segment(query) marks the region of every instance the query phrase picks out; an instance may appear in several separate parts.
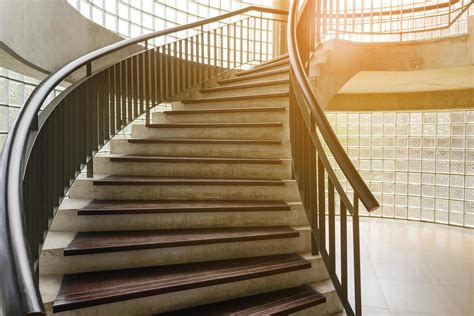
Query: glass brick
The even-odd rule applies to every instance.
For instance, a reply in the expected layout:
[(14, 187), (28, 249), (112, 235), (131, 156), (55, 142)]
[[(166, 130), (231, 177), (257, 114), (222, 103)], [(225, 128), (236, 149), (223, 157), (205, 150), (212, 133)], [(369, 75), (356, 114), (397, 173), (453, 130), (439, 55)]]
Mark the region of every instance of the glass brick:
[(462, 226), (463, 224), (463, 214), (461, 213), (456, 213), (450, 212), (449, 217), (449, 224), (451, 225), (455, 225)]
[(436, 114), (438, 119), (437, 118), (438, 123), (442, 123), (447, 124), (451, 123), (451, 114), (448, 112), (440, 112)]
[(444, 223), (444, 224), (448, 223), (449, 215), (449, 213), (445, 211), (441, 211), (437, 210), (435, 212), (435, 217), (434, 221), (438, 223)]
[(396, 116), (397, 124), (407, 124), (409, 121), (409, 114), (407, 113), (397, 113)]
[(436, 197), (439, 198), (445, 198), (445, 199), (449, 198), (449, 191), (447, 187), (445, 186), (436, 186), (435, 191), (436, 189)]
[(408, 187), (408, 195), (413, 196), (420, 196), (421, 192), (421, 185), (417, 184), (409, 184)]
[(462, 112), (452, 112), (451, 117), (451, 122), (456, 123), (461, 122), (465, 122), (465, 118), (466, 114), (463, 110)]

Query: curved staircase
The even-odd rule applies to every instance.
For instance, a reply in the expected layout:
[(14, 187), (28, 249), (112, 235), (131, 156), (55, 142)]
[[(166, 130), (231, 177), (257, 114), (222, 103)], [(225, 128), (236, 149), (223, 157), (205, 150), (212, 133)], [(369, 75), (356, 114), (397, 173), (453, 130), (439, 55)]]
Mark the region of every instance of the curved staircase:
[(94, 159), (94, 174), (92, 178), (79, 176), (57, 212), (50, 229), (39, 260), (40, 288), (47, 312), (59, 315), (241, 315), (330, 315), (340, 312), (342, 308), (321, 256), (310, 255), (311, 234), (296, 183), (292, 176), (291, 152), (289, 140), (288, 92), (289, 86), (288, 59), (286, 55), (247, 70), (235, 73), (232, 77), (220, 80), (215, 86), (203, 88), (190, 97), (174, 103), (171, 111), (153, 113), (150, 125), (133, 124), (131, 138), (111, 139), (110, 153), (99, 153)]

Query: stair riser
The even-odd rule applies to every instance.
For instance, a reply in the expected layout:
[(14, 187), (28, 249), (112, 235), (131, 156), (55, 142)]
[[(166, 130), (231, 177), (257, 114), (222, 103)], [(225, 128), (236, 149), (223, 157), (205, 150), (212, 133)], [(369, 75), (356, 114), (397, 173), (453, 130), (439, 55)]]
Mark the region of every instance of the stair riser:
[(277, 112), (254, 112), (232, 113), (223, 113), (201, 114), (191, 114), (169, 115), (161, 113), (155, 113), (153, 116), (153, 124), (168, 123), (240, 123), (269, 122), (282, 122), (285, 124), (288, 120), (288, 111), (279, 111)]
[(252, 77), (249, 75), (250, 78), (244, 78), (247, 76), (237, 77), (242, 80), (238, 80), (229, 82), (220, 82), (219, 85), (222, 86), (240, 84), (257, 83), (262, 82), (266, 82), (272, 80), (289, 80), (289, 74), (290, 73), (286, 72), (285, 73), (281, 73), (275, 74), (259, 77)]
[(201, 184), (197, 185), (93, 185), (92, 181), (87, 179), (77, 179), (74, 183), (69, 192), (71, 198), (84, 199), (115, 200), (199, 200), (207, 199), (208, 200), (281, 200), (290, 202), (299, 200), (298, 190), (294, 180), (285, 181), (285, 185), (281, 186), (275, 186), (257, 185), (253, 186), (243, 185), (205, 185)]
[(251, 99), (239, 100), (219, 101), (215, 101), (203, 103), (173, 103), (173, 110), (186, 110), (209, 109), (238, 108), (263, 107), (270, 107), (283, 106), (288, 107), (289, 101), (288, 97), (278, 97), (274, 98), (265, 98)]
[(117, 139), (110, 142), (111, 153), (122, 154), (153, 155), (180, 156), (199, 157), (219, 157), (242, 158), (290, 158), (290, 148), (288, 143), (281, 145), (239, 145), (217, 144), (150, 144), (130, 143), (126, 140), (121, 140)]
[(288, 254), (296, 252), (305, 252), (310, 250), (310, 234), (307, 229), (306, 231), (301, 231), (299, 237), (233, 242), (213, 244), (154, 249), (116, 252), (74, 256), (63, 256), (63, 248), (47, 250), (42, 251), (40, 262), (40, 273), (44, 275), (51, 274), (61, 274), (140, 267), (207, 261), (281, 254)]
[(76, 210), (72, 209), (63, 209), (58, 212), (52, 223), (51, 230), (62, 231), (82, 232), (105, 231), (119, 231), (142, 230), (165, 229), (198, 228), (248, 227), (267, 226), (279, 226), (292, 225), (299, 226), (308, 224), (305, 212), (301, 206), (295, 206), (289, 211), (256, 211), (244, 212), (240, 211), (224, 212), (205, 212), (185, 213), (181, 212), (156, 214), (151, 214), (99, 215), (78, 216)]
[[(100, 305), (62, 313), (55, 313), (55, 315), (148, 315), (202, 304), (244, 296), (283, 289), (302, 285), (311, 282), (316, 282), (327, 278), (327, 274), (325, 270), (323, 262), (320, 258), (315, 258), (311, 260), (312, 266), (310, 269), (306, 269), (253, 279), (233, 282), (217, 285), (171, 293), (130, 300), (109, 304)], [(46, 309), (49, 315), (52, 309), (51, 303), (46, 303)]]
[(199, 98), (220, 97), (239, 96), (251, 94), (267, 94), (272, 93), (289, 92), (289, 84), (276, 84), (276, 85), (256, 87), (248, 87), (244, 88), (210, 92), (200, 93), (196, 96)]
[(265, 179), (287, 179), (291, 178), (291, 167), (290, 160), (286, 160), (279, 164), (270, 164), (208, 163), (172, 162), (168, 163), (158, 162), (124, 162), (112, 161), (107, 157), (96, 157), (94, 160), (94, 171), (100, 174), (119, 175), (148, 176), (165, 176), (188, 177), (228, 178)]
[(132, 134), (134, 138), (165, 139), (229, 139), (279, 139), (284, 140), (288, 139), (286, 127), (237, 127), (215, 128), (211, 127), (187, 128), (149, 128), (143, 125), (133, 125)]
[(333, 291), (320, 293), (326, 297), (326, 303), (318, 305), (311, 308), (306, 309), (299, 312), (290, 314), (292, 316), (310, 316), (319, 315), (323, 316), (328, 315), (334, 315), (340, 312), (343, 309), (336, 291), (332, 290)]
[(257, 67), (253, 69), (238, 72), (234, 75), (238, 76), (254, 74), (265, 71), (272, 71), (289, 67), (289, 63), (287, 59), (286, 61), (280, 61), (273, 63), (265, 65), (260, 66), (262, 67)]

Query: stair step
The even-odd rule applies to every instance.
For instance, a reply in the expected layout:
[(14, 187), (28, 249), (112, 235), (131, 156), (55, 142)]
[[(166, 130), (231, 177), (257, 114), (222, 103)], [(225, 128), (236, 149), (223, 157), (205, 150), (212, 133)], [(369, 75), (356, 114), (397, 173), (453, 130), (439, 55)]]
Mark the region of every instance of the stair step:
[(260, 127), (264, 128), (273, 127), (282, 127), (284, 123), (278, 122), (270, 122), (266, 123), (171, 123), (149, 124), (145, 127), (152, 128), (232, 128), (253, 127)]
[(243, 71), (241, 71), (235, 74), (235, 76), (239, 77), (242, 76), (256, 73), (262, 71), (274, 68), (275, 67), (284, 66), (286, 65), (287, 66), (289, 62), (288, 60), (281, 60), (279, 61), (275, 61), (275, 62), (251, 69)]
[(249, 140), (227, 139), (155, 139), (137, 138), (132, 139), (128, 139), (128, 143), (143, 144), (202, 144), (225, 145), (280, 145), (282, 141), (278, 140)]
[(282, 201), (191, 201), (141, 201), (113, 200), (109, 201), (105, 200), (94, 200), (86, 206), (78, 210), (78, 215), (108, 215), (131, 214), (169, 213), (186, 213), (209, 212), (234, 212), (277, 211), (290, 211), (290, 206)]
[(285, 59), (287, 60), (289, 56), (288, 57), (288, 52), (277, 57), (265, 62), (255, 65), (254, 68), (257, 68), (265, 66), (269, 64), (271, 64), (282, 60)]
[(113, 162), (155, 162), (178, 163), (210, 163), (243, 164), (281, 164), (283, 160), (279, 159), (259, 159), (237, 158), (220, 158), (198, 157), (186, 157), (164, 156), (155, 156), (133, 155), (124, 155), (122, 156), (113, 156), (108, 159)]
[(156, 314), (162, 316), (185, 316), (189, 315), (198, 316), (253, 315), (286, 315), (300, 311), (326, 302), (326, 297), (308, 285), (304, 285), (287, 289), (229, 300), (165, 313)]
[(289, 84), (289, 80), (284, 79), (282, 80), (272, 80), (264, 82), (257, 83), (243, 84), (231, 85), (215, 87), (211, 88), (201, 89), (200, 92), (203, 93), (208, 93), (226, 91), (230, 90), (247, 89), (262, 87), (277, 85)]
[(223, 228), (201, 229), (175, 229), (150, 231), (106, 232), (79, 232), (64, 250), (64, 256), (69, 256), (137, 250), (200, 245), (205, 245), (221, 243), (278, 239), (295, 237), (299, 237), (299, 232), (287, 226), (288, 227), (264, 227), (242, 228)]
[(289, 68), (284, 68), (280, 69), (261, 72), (257, 73), (243, 76), (220, 80), (219, 79), (218, 84), (228, 84), (241, 81), (258, 78), (277, 75), (282, 74), (288, 74), (289, 72)]
[(285, 182), (281, 180), (266, 180), (244, 179), (223, 179), (201, 178), (156, 177), (136, 176), (106, 176), (102, 178), (93, 180), (93, 185), (97, 185), (101, 186), (108, 185), (115, 185), (113, 186), (122, 185), (185, 185), (228, 186), (280, 186), (284, 186)]
[(138, 268), (70, 274), (63, 277), (59, 293), (53, 304), (53, 312), (60, 312), (104, 304), (198, 288), (274, 275), (311, 268), (312, 263), (295, 254), (269, 256), (184, 264), (142, 268)]
[(277, 112), (286, 111), (286, 107), (257, 107), (253, 108), (236, 108), (216, 109), (212, 109), (190, 110), (182, 110), (164, 111), (163, 113), (167, 115), (179, 115), (200, 114), (198, 115), (205, 114), (231, 113), (264, 112)]
[(207, 103), (214, 102), (224, 102), (231, 101), (250, 100), (263, 99), (272, 98), (281, 98), (288, 97), (290, 93), (286, 92), (282, 92), (284, 93), (276, 93), (258, 94), (248, 95), (236, 96), (222, 97), (204, 98), (192, 99), (182, 100), (183, 105), (184, 104)]

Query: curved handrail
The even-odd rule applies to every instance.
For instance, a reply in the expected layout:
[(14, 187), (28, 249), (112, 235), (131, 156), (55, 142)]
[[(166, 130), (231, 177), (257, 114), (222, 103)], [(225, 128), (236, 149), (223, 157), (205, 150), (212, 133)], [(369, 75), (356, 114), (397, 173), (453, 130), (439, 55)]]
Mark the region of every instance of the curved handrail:
[(298, 48), (297, 42), (296, 31), (297, 22), (296, 20), (298, 4), (298, 0), (293, 0), (290, 6), (290, 11), (288, 19), (288, 28), (287, 32), (288, 42), (288, 52), (290, 63), (290, 67), (292, 71), (308, 105), (308, 109), (329, 149), (333, 155), (338, 165), (368, 211), (371, 212), (378, 208), (379, 204), (344, 150), (339, 140), (326, 117), (324, 112), (317, 102), (314, 92), (306, 75)]
[[(42, 315), (44, 310), (37, 284), (25, 231), (25, 216), (23, 208), (22, 187), (29, 152), (40, 129), (38, 117), (41, 107), (49, 94), (58, 84), (80, 68), (86, 66), (90, 68), (93, 61), (133, 45), (170, 34), (199, 27), (253, 11), (278, 15), (287, 15), (289, 11), (255, 6), (250, 6), (245, 8), (207, 19), (121, 41), (89, 53), (70, 62), (49, 76), (38, 85), (20, 111), (11, 131), (8, 136), (3, 150), (0, 173), (0, 187), (3, 197), (0, 202), (0, 249), (2, 249), (0, 256), (0, 270), (2, 282), (2, 295), (5, 302), (17, 309), (9, 311), (8, 315)], [(44, 113), (51, 114), (59, 102), (51, 102)], [(44, 123), (47, 117), (42, 117)]]

